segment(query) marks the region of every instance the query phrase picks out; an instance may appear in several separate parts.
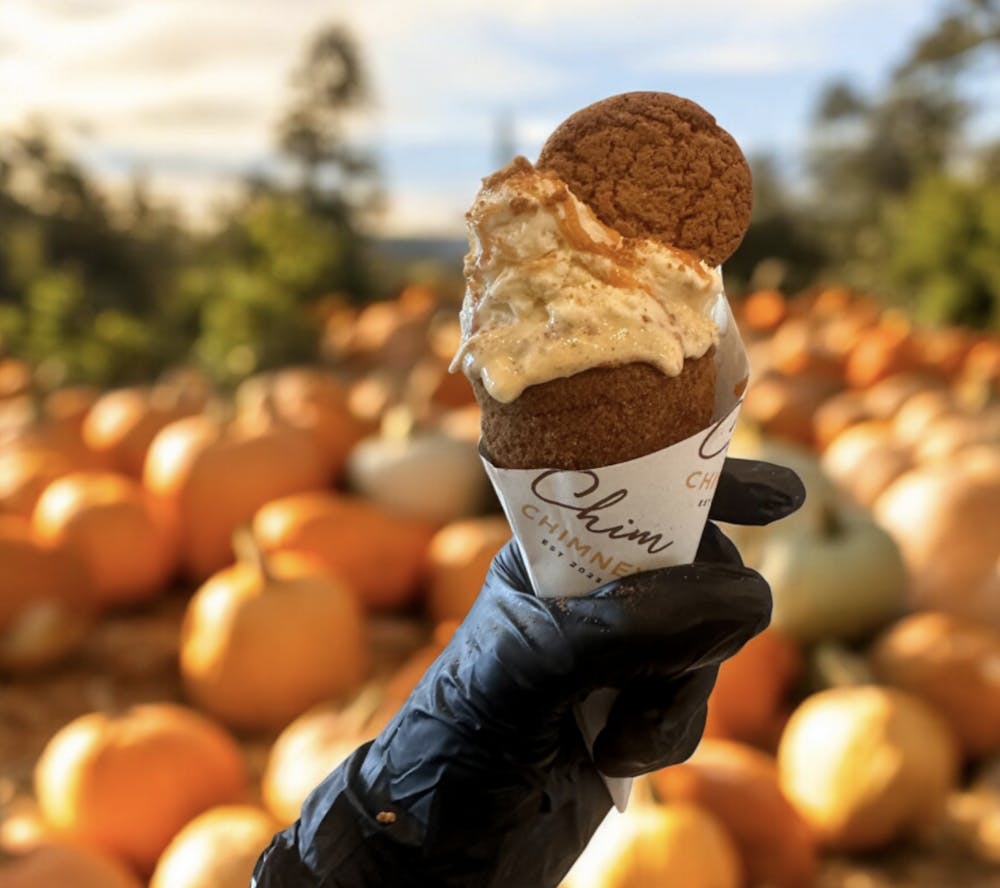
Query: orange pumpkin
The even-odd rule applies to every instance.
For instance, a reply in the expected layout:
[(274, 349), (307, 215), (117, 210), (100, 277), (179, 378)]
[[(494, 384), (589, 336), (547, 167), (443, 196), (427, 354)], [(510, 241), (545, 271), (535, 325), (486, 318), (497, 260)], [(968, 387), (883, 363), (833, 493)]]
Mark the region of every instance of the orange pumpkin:
[(782, 706), (786, 693), (801, 672), (801, 653), (792, 642), (769, 628), (746, 644), (737, 654), (721, 665), (717, 681), (709, 700), (705, 736), (727, 738), (753, 743), (766, 743), (773, 740), (779, 725)]
[(824, 452), (821, 461), (823, 471), (858, 503), (870, 506), (890, 484), (912, 466), (912, 460), (906, 448), (897, 445), (892, 437), (892, 427), (889, 422), (881, 420), (870, 420), (858, 423), (845, 430), (832, 441)]
[(808, 314), (815, 319), (825, 320), (850, 315), (857, 315), (873, 321), (878, 315), (878, 310), (869, 299), (840, 286), (826, 286), (813, 293), (811, 297), (803, 300), (808, 310)]
[(348, 389), (347, 398), (348, 409), (358, 422), (372, 428), (377, 427), (386, 411), (402, 396), (401, 388), (395, 375), (379, 369), (370, 373), (353, 382)]
[(328, 478), (338, 479), (343, 471), (348, 455), (356, 443), (373, 429), (373, 425), (361, 421), (349, 410), (346, 389), (332, 374), (316, 368), (300, 367), (286, 369), (253, 377), (241, 383), (235, 395), (240, 424), (246, 428), (261, 431), (284, 425), (305, 432), (315, 439)]
[(139, 705), (115, 716), (97, 712), (84, 715), (67, 724), (50, 739), (35, 766), (35, 792), (43, 817), (53, 828), (64, 832), (75, 840), (127, 860), (142, 873), (151, 872), (160, 854), (183, 825), (211, 806), (239, 801), (247, 789), (246, 771), (239, 746), (223, 729), (194, 711), (167, 702)]
[(159, 859), (148, 888), (248, 888), (257, 859), (281, 826), (262, 809), (247, 805), (227, 805), (213, 808), (195, 817), (173, 838)]
[(1000, 391), (1000, 337), (994, 336), (990, 338), (984, 338), (970, 347), (963, 364), (961, 374), (962, 378), (970, 382), (991, 383), (994, 391)]
[(118, 861), (111, 857), (85, 847), (66, 842), (51, 842), (39, 846), (7, 863), (0, 862), (0, 885), (4, 888), (143, 888), (140, 880)]
[(928, 389), (914, 393), (901, 404), (893, 419), (893, 432), (896, 439), (902, 446), (917, 446), (929, 428), (940, 419), (955, 412), (956, 408), (954, 396), (948, 391), (943, 389)]
[(765, 753), (743, 744), (717, 739), (705, 739), (687, 762), (655, 772), (652, 776), (653, 784), (659, 796), (668, 803), (685, 802), (698, 805), (716, 816), (737, 843), (749, 885), (772, 885), (776, 888), (808, 888), (814, 884), (818, 863), (816, 842), (810, 828), (780, 790), (776, 761)]
[(787, 375), (771, 371), (752, 383), (748, 389), (742, 410), (744, 418), (757, 424), (769, 435), (794, 443), (810, 447), (814, 444), (814, 414), (825, 401), (838, 390), (839, 385), (834, 381), (811, 375)]
[(426, 345), (426, 328), (435, 306), (433, 297), (427, 298), (424, 288), (406, 288), (415, 296), (403, 295), (399, 300), (373, 302), (364, 307), (357, 316), (346, 349), (349, 359), (367, 365), (378, 365), (407, 372), (423, 355)]
[(457, 409), (476, 402), (472, 387), (467, 377), (461, 372), (453, 373), (449, 372), (449, 362), (433, 357), (426, 357), (414, 367), (408, 381), (407, 392), (407, 402), (416, 408), (420, 416), (434, 409)]
[(432, 533), (431, 527), (423, 522), (395, 517), (364, 500), (329, 492), (315, 492), (293, 495), (272, 501), (259, 510), (253, 520), (254, 536), (264, 552), (290, 550), (311, 555), (356, 593), (366, 607), (381, 609), (402, 606), (411, 601), (418, 590), (418, 581)]
[(82, 433), (82, 427), (88, 412), (101, 395), (101, 391), (96, 386), (76, 385), (56, 389), (45, 396), (42, 405), (42, 415), (55, 423), (73, 429), (78, 433)]
[(83, 439), (88, 448), (96, 454), (101, 463), (118, 472), (141, 479), (146, 455), (150, 445), (160, 430), (170, 423), (195, 411), (177, 405), (158, 402), (149, 388), (133, 387), (110, 391), (102, 395), (93, 405), (87, 414), (82, 427)]
[(42, 452), (57, 454), (68, 464), (78, 469), (102, 468), (101, 461), (84, 444), (80, 430), (74, 421), (37, 420), (29, 423), (12, 431), (2, 438), (5, 452), (21, 451)]
[(299, 817), (302, 804), (310, 793), (337, 767), (360, 746), (377, 736), (378, 729), (370, 724), (371, 710), (381, 698), (381, 694), (370, 691), (347, 708), (328, 703), (319, 705), (300, 715), (283, 730), (271, 747), (262, 777), (262, 796), (267, 809), (283, 826), (291, 824)]
[(844, 391), (833, 395), (824, 401), (817, 409), (813, 416), (813, 439), (818, 451), (824, 451), (834, 439), (844, 431), (861, 422), (871, 419), (871, 413), (865, 405), (862, 393), (851, 391)]
[(66, 551), (47, 544), (35, 537), (27, 520), (12, 516), (0, 516), (0, 562), (3, 566), (0, 576), (0, 628), (8, 623), (21, 607), (30, 602), (55, 597), (72, 600), (81, 596), (77, 573), (80, 569), (80, 563)]
[(265, 557), (258, 552), (244, 552), (240, 562), (215, 574), (195, 593), (188, 606), (181, 631), (180, 666), (185, 688), (195, 702), (230, 726), (248, 729), (281, 728), (318, 701), (348, 693), (359, 685), (369, 667), (362, 610), (355, 596), (314, 561), (288, 552)]
[(909, 324), (899, 316), (887, 312), (879, 326), (861, 333), (848, 356), (845, 371), (845, 379), (849, 386), (855, 388), (866, 388), (894, 374), (913, 370), (919, 367), (919, 356), (911, 334)]
[(71, 462), (65, 454), (53, 451), (29, 449), (15, 449), (0, 453), (0, 512), (30, 518), (44, 489), (55, 480), (82, 467)]
[(89, 579), (79, 559), (69, 550), (44, 544), (35, 538), (26, 519), (0, 516), (0, 621), (0, 668), (9, 671), (29, 671), (52, 664), (71, 652), (83, 638), (91, 622), (90, 602), (92, 595)]
[(915, 347), (920, 364), (932, 372), (948, 379), (954, 379), (960, 373), (969, 352), (975, 342), (973, 335), (968, 329), (954, 328), (932, 328), (919, 331), (915, 337)]
[(768, 333), (773, 331), (788, 317), (788, 309), (787, 300), (781, 292), (776, 290), (761, 290), (748, 294), (739, 305), (739, 315), (742, 327), (752, 333)]
[(203, 580), (232, 561), (232, 536), (236, 527), (249, 521), (260, 507), (276, 498), (324, 486), (326, 471), (311, 434), (285, 427), (259, 433), (245, 432), (203, 415), (181, 419), (165, 427), (155, 438), (149, 450), (144, 473), (144, 485), (174, 511), (179, 522), (181, 567), (190, 579)]
[(502, 515), (464, 520), (450, 523), (436, 533), (429, 546), (427, 556), (427, 609), (432, 620), (463, 619), (478, 595), (493, 558), (511, 538), (510, 525)]
[(32, 374), (31, 367), (23, 360), (12, 357), (0, 357), (0, 400), (11, 399), (28, 393), (32, 383)]
[(103, 606), (126, 603), (150, 598), (164, 589), (173, 574), (176, 564), (176, 531), (170, 515), (134, 480), (111, 472), (77, 472), (60, 478), (47, 487), (37, 503), (32, 520), (35, 532), (40, 539), (54, 545), (64, 545), (73, 550), (85, 565), (93, 583), (94, 605)]
[(879, 638), (872, 651), (872, 666), (880, 681), (906, 690), (921, 698), (944, 715), (959, 739), (966, 754), (974, 757), (1000, 750), (1000, 631), (950, 614), (924, 612), (908, 616), (891, 627)]
[(807, 317), (787, 319), (775, 332), (769, 344), (771, 352), (771, 366), (779, 372), (791, 377), (805, 376), (828, 382), (832, 389), (841, 387), (842, 358), (831, 351), (823, 340), (820, 329)]
[(985, 458), (979, 460), (970, 458), (944, 464), (933, 463), (910, 471), (899, 478), (876, 500), (874, 515), (898, 543), (911, 577), (909, 595), (914, 606), (953, 613), (1000, 627), (1000, 601), (980, 593), (1000, 554), (1000, 535), (996, 534), (997, 517), (1000, 513), (1000, 460)]
[(908, 400), (924, 392), (932, 391), (943, 392), (945, 387), (941, 380), (918, 372), (901, 372), (886, 377), (863, 391), (854, 393), (859, 397), (872, 419), (892, 420)]

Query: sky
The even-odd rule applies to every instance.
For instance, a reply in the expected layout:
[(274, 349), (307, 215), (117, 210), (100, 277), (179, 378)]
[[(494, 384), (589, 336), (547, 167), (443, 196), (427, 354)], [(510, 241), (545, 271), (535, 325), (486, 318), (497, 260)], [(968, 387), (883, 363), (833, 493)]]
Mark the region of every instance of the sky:
[(374, 96), (369, 110), (351, 121), (352, 138), (376, 151), (388, 200), (378, 228), (388, 235), (461, 235), (463, 214), (483, 177), (498, 165), (498, 132), (506, 121), (517, 151), (534, 159), (547, 134), (567, 115), (599, 98), (634, 89), (665, 90), (702, 103), (751, 155), (770, 151), (791, 167), (807, 141), (817, 91), (832, 78), (845, 78), (862, 89), (876, 88), (941, 7), (939, 0), (580, 0), (198, 0), (0, 0), (0, 133), (36, 116), (49, 120), (75, 154), (114, 188), (140, 172), (159, 195), (181, 204), (191, 219), (204, 219), (245, 173), (273, 168), (273, 128), (289, 95), (288, 79), (313, 34), (326, 23), (346, 24), (359, 44)]

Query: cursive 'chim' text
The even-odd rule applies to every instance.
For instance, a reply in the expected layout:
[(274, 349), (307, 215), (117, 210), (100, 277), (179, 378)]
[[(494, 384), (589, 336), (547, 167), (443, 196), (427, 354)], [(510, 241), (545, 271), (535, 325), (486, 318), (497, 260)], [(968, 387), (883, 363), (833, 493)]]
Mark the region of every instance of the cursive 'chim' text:
[[(603, 526), (601, 521), (614, 519), (606, 519), (599, 513), (624, 501), (628, 496), (628, 491), (623, 488), (601, 496), (599, 489), (600, 480), (596, 472), (585, 470), (547, 470), (532, 481), (531, 490), (536, 497), (545, 503), (571, 511), (592, 534), (605, 535), (610, 539), (631, 541), (651, 554), (656, 554), (665, 550), (673, 544), (673, 540), (664, 541), (662, 533), (643, 530), (630, 518), (625, 519), (625, 523), (609, 523)], [(596, 497), (588, 502), (563, 502), (552, 489), (552, 478), (563, 475), (581, 475), (582, 489), (571, 493), (572, 498), (578, 501), (588, 497)]]

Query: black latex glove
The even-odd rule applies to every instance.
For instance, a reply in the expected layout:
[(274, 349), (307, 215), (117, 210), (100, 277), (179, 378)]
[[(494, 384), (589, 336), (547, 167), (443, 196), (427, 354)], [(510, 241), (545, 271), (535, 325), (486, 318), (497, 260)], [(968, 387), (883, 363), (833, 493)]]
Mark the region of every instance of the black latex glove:
[[(482, 886), (486, 888), (548, 888), (559, 883), (610, 808), (611, 801), (598, 769), (611, 776), (635, 775), (686, 759), (699, 741), (718, 664), (766, 626), (770, 613), (770, 589), (757, 573), (744, 567), (733, 544), (709, 521), (695, 564), (638, 573), (579, 598), (540, 599), (533, 595), (517, 546), (511, 543), (497, 555), (474, 608), (397, 715), (374, 742), (359, 749), (308, 797), (299, 821), (277, 836), (258, 862), (254, 885), (258, 888), (363, 888), (367, 886)], [(802, 484), (790, 469), (732, 458), (725, 463), (710, 515), (713, 520), (744, 524), (765, 524), (793, 512), (805, 498)], [(573, 706), (602, 686), (622, 689), (590, 756), (572, 716)]]

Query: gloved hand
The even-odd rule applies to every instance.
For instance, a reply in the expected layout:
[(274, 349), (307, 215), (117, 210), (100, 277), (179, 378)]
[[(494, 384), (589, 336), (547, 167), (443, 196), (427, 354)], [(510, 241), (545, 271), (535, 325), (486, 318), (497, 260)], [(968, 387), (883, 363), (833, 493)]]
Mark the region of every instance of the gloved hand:
[[(478, 600), (444, 652), (430, 668), (397, 715), (376, 740), (358, 750), (308, 797), (298, 822), (277, 835), (256, 866), (255, 888), (362, 888), (366, 886), (482, 886), (486, 888), (547, 888), (559, 883), (610, 808), (611, 801), (598, 769), (611, 776), (634, 775), (685, 760), (699, 742), (718, 665), (768, 624), (770, 589), (757, 573), (744, 567), (733, 544), (709, 521), (694, 564), (644, 572), (608, 584), (586, 597), (539, 599), (533, 594), (516, 544), (509, 544), (495, 559)], [(802, 484), (792, 471), (763, 463), (729, 459), (721, 476), (710, 517), (731, 523), (766, 524), (795, 510), (805, 498)], [(573, 718), (573, 706), (602, 686), (622, 689), (590, 756)]]

